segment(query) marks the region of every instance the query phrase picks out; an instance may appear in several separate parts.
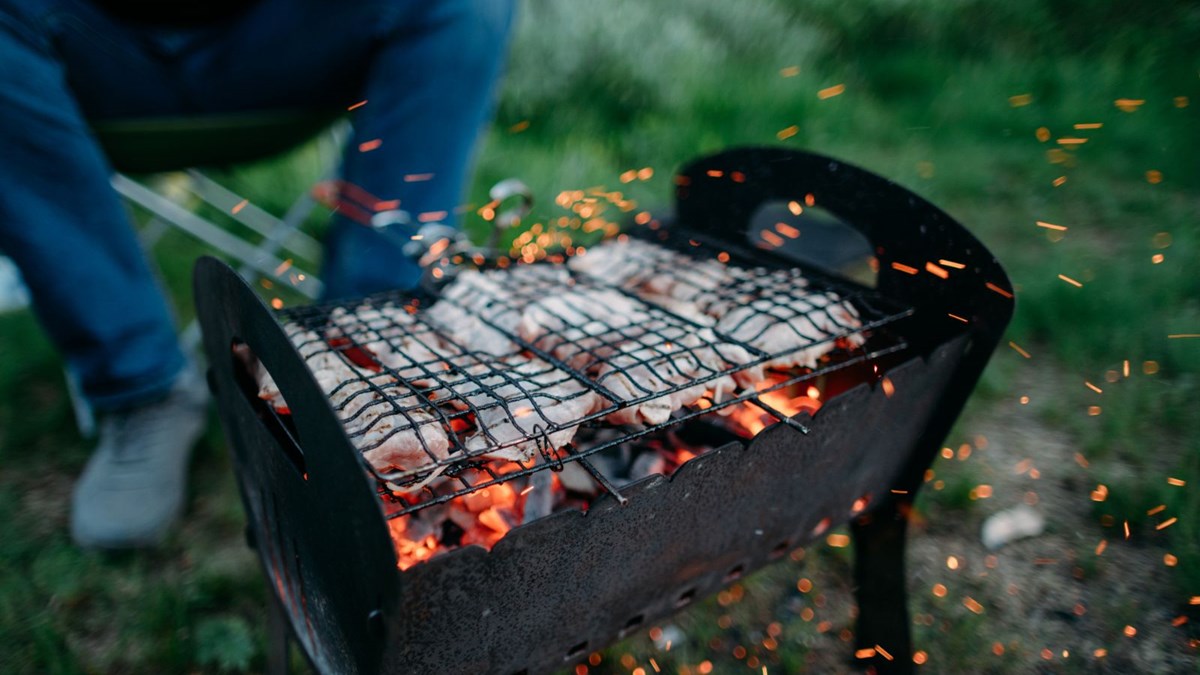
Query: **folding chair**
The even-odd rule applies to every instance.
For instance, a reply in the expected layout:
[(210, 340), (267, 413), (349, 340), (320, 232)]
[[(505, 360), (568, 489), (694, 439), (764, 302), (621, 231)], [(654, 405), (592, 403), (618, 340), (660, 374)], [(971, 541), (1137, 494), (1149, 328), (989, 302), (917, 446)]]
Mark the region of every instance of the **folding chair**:
[[(244, 163), (281, 154), (322, 133), (329, 134), (322, 159), (321, 180), (332, 178), (337, 170), (340, 151), (348, 135), (349, 123), (334, 111), (273, 111), (196, 117), (135, 119), (99, 122), (92, 127), (116, 171), (111, 185), (124, 199), (152, 215), (138, 232), (148, 257), (153, 258), (153, 250), (167, 232), (178, 230), (207, 245), (223, 256), (252, 284), (262, 279), (293, 289), (311, 300), (320, 296), (322, 283), (311, 269), (290, 262), (295, 258), (317, 264), (322, 256), (320, 243), (299, 229), (318, 204), (308, 189), (302, 192), (281, 217), (276, 217), (207, 177), (196, 168)], [(95, 429), (91, 413), (74, 376), (68, 370), (67, 381), (80, 431), (86, 436)], [(195, 205), (205, 203), (225, 213), (259, 237), (255, 242), (196, 213)], [(126, 174), (177, 172), (166, 195)], [(199, 324), (193, 320), (181, 331), (181, 342), (187, 351), (195, 352), (200, 340)]]

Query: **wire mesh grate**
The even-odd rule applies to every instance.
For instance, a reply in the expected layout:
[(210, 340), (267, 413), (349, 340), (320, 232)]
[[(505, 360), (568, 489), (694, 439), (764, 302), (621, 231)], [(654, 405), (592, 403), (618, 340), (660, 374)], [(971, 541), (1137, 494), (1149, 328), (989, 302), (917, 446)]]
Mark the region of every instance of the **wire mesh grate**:
[[(489, 271), (461, 270), (428, 307), (420, 307), (395, 293), (376, 294), (350, 304), (304, 306), (279, 313), (287, 333), (313, 373), (387, 497), (389, 517), (402, 515), (480, 489), (577, 460), (602, 482), (585, 457), (696, 416), (746, 402), (759, 403), (762, 394), (903, 349), (905, 342), (886, 327), (912, 313), (866, 288), (783, 267), (739, 266), (745, 258), (690, 240), (659, 245), (624, 237), (560, 264), (542, 263)], [(289, 412), (268, 374), (258, 373), (259, 393), (279, 415)], [(580, 429), (619, 429), (601, 442), (574, 443)]]

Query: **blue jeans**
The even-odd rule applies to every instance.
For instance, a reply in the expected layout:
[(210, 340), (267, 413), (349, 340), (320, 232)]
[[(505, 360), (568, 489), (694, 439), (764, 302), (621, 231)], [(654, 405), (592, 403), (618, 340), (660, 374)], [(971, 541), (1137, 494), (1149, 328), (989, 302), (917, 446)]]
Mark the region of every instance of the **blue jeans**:
[[(489, 115), (512, 21), (512, 0), (262, 0), (234, 19), (197, 28), (152, 27), (116, 20), (84, 0), (0, 0), (0, 250), (16, 261), (30, 289), (36, 314), (77, 375), (90, 402), (99, 410), (122, 408), (164, 394), (184, 365), (169, 308), (148, 267), (126, 213), (109, 184), (110, 167), (89, 128), (89, 121), (295, 109), (343, 109), (363, 99), (369, 101), (353, 113), (355, 138), (347, 145), (342, 179), (385, 201), (397, 200), (405, 211), (453, 223), (478, 135)], [(386, 288), (411, 288), (420, 275), (416, 264), (400, 252), (398, 237), (386, 237), (345, 217), (335, 216), (327, 243), (324, 278), (330, 298), (358, 295)], [(375, 150), (360, 151), (360, 143), (381, 139)], [(415, 174), (428, 180), (405, 181)]]

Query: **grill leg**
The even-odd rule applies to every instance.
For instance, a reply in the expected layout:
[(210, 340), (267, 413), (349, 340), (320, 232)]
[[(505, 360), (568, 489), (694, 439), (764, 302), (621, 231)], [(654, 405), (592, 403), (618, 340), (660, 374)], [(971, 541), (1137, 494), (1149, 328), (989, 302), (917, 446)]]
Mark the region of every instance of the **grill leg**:
[(267, 635), (268, 641), (266, 659), (266, 672), (270, 675), (284, 675), (288, 674), (290, 644), (289, 627), (281, 605), (273, 590), (269, 590)]
[[(877, 649), (874, 658), (857, 661), (860, 666), (873, 666), (878, 673), (912, 673), (910, 622), (908, 611), (904, 565), (906, 525), (911, 501), (892, 499), (867, 515), (854, 521), (850, 529), (854, 538), (856, 599), (858, 606), (856, 649)], [(891, 656), (890, 660), (879, 652), (879, 648)]]

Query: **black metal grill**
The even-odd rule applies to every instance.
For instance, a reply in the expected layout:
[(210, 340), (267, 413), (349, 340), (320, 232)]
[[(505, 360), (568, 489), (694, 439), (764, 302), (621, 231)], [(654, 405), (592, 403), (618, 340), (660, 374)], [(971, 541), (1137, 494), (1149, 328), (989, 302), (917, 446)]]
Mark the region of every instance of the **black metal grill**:
[[(348, 305), (301, 308), (284, 314), (288, 330), (232, 270), (209, 258), (196, 265), (195, 294), (216, 401), (231, 445), (251, 536), (291, 630), (317, 671), (413, 673), (486, 672), (504, 675), (553, 671), (686, 605), (846, 522), (854, 538), (857, 648), (883, 647), (895, 660), (878, 656), (870, 663), (881, 672), (912, 670), (903, 562), (906, 518), (924, 476), (1012, 315), (1012, 290), (1003, 270), (987, 249), (949, 216), (898, 185), (830, 158), (779, 149), (742, 149), (696, 160), (676, 178), (676, 218), (639, 232), (674, 253), (618, 275), (563, 274), (561, 265), (532, 265), (510, 274), (530, 276), (528, 289), (457, 297), (448, 289), (439, 303), (400, 315), (406, 297), (386, 294)], [(705, 427), (697, 417), (734, 404), (757, 406), (781, 420), (746, 440), (713, 433), (704, 443), (715, 447), (683, 463), (669, 476), (653, 473), (592, 499), (585, 514), (572, 505), (514, 528), (488, 550), (469, 544), (400, 571), (387, 520), (495, 484), (576, 462), (587, 468), (608, 447), (685, 423), (679, 433)], [(778, 234), (746, 243), (763, 205), (781, 200), (816, 204), (864, 238), (877, 264), (877, 285), (871, 290), (805, 269), (806, 287), (789, 282), (795, 263), (778, 248)], [(785, 356), (768, 349), (767, 333), (732, 319), (711, 332), (669, 298), (711, 286), (724, 257), (752, 273), (719, 286), (704, 303), (713, 314), (727, 301), (768, 314), (798, 312), (826, 324), (821, 351)], [(585, 334), (537, 334), (509, 324), (512, 306), (537, 301), (568, 286), (603, 292), (637, 308), (639, 322), (602, 321)], [(370, 475), (362, 468), (376, 447), (369, 405), (385, 411), (392, 425), (444, 436), (443, 449), (422, 442), (405, 470)], [(645, 341), (689, 355), (725, 344), (748, 355), (673, 374), (649, 359), (621, 359), (605, 353), (622, 341)], [(712, 398), (659, 421), (612, 426), (640, 404), (692, 386), (714, 390)], [(767, 388), (717, 400), (717, 382), (779, 359), (802, 363)], [(790, 418), (762, 399), (767, 392), (810, 380), (824, 388), (819, 412)], [(455, 345), (436, 317), (453, 309), (501, 339), (484, 350)], [(290, 414), (281, 415), (257, 395), (262, 385), (245, 368), (252, 353), (272, 376)], [(831, 291), (852, 305), (858, 317), (822, 316), (805, 298)], [(518, 435), (482, 434), (471, 425), (490, 412), (509, 422), (537, 420)], [(649, 391), (620, 392), (621, 370), (642, 369)], [(560, 407), (587, 396), (605, 402), (575, 417), (558, 417)], [(485, 462), (484, 454), (505, 453), (504, 444), (533, 451), (519, 462)], [(574, 443), (545, 442), (574, 425), (586, 430)], [(669, 273), (660, 288), (625, 276)], [(329, 371), (354, 373), (341, 379), (319, 374), (323, 359)], [(575, 315), (591, 308), (564, 304), (557, 309)], [(440, 470), (442, 482), (413, 489)], [(521, 371), (512, 361), (545, 363)], [(567, 394), (537, 398), (558, 385)], [(366, 317), (348, 314), (364, 302)], [(697, 261), (684, 267), (672, 255)]]
[[(762, 401), (760, 396), (904, 349), (904, 339), (881, 329), (912, 314), (910, 310), (865, 288), (813, 271), (784, 266), (764, 267), (746, 251), (663, 237), (661, 246), (646, 244), (654, 258), (634, 259), (640, 269), (630, 277), (670, 283), (673, 292), (721, 315), (756, 302), (756, 309), (727, 323), (737, 338), (646, 298), (646, 294), (552, 263), (525, 265), (473, 277), (488, 283), (468, 285), (472, 293), (438, 299), (493, 329), (498, 349), (476, 350), (449, 331), (434, 307), (420, 309), (405, 296), (385, 293), (348, 304), (306, 306), (279, 313), (294, 344), (311, 366), (334, 354), (349, 376), (325, 387), (354, 444), (368, 454), (398, 434), (412, 434), (424, 453), (414, 466), (384, 472), (369, 467), (388, 503), (387, 518), (398, 517), (498, 483), (579, 461), (607, 492), (623, 499), (609, 480), (586, 457), (703, 414), (749, 402), (802, 431), (806, 426)], [(662, 423), (626, 425), (622, 433), (585, 446), (552, 442), (555, 434), (577, 427), (612, 426), (604, 420), (613, 413), (768, 365), (794, 353), (822, 347), (830, 349), (811, 367), (790, 368), (766, 386), (719, 398), (711, 392)], [(522, 337), (512, 324), (532, 304), (540, 308), (549, 327), (534, 343)], [(755, 344), (768, 330), (792, 332), (799, 342), (770, 352)], [(487, 461), (486, 455), (521, 445), (537, 450), (507, 462)], [(583, 307), (606, 294), (615, 294), (625, 313), (613, 315), (614, 307)], [(586, 398), (597, 405), (574, 406), (581, 414), (555, 414)], [(821, 328), (815, 336), (798, 331), (800, 320)], [(434, 435), (449, 442), (446, 451), (430, 446)], [(509, 426), (518, 433), (498, 438), (495, 427)], [(848, 302), (856, 317), (830, 310)], [(611, 381), (626, 383), (624, 393), (612, 392)], [(852, 335), (866, 338), (860, 347), (848, 343)], [(451, 479), (432, 483), (427, 480), (441, 473)], [(745, 358), (727, 357), (734, 350)], [(369, 414), (370, 424), (357, 424)]]

